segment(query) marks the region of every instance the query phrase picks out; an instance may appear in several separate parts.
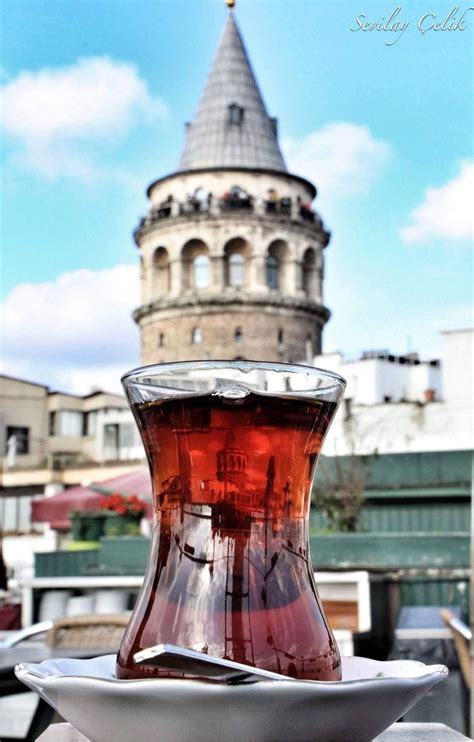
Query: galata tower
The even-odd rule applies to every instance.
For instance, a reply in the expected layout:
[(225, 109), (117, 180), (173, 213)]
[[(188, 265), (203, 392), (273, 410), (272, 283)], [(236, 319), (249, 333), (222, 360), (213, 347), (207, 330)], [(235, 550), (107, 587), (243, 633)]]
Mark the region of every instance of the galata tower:
[(330, 236), (311, 204), (317, 189), (306, 179), (289, 173), (279, 146), (276, 119), (268, 115), (241, 36), (231, 7), (195, 117), (186, 127), (185, 145), (176, 171), (153, 182), (148, 188), (149, 210), (134, 233), (141, 256), (142, 305), (133, 313), (141, 334), (141, 354), (143, 364), (196, 359), (243, 359), (296, 362), (308, 360), (322, 351), (322, 330), (331, 313), (323, 304), (323, 253)]

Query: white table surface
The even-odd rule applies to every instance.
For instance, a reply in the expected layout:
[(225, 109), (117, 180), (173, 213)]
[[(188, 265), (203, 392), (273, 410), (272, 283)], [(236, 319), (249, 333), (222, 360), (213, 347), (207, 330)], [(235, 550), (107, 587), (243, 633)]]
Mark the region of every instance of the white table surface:
[[(443, 724), (435, 723), (396, 723), (376, 738), (373, 742), (462, 742), (470, 739)], [(37, 738), (37, 742), (89, 742), (87, 738), (67, 723), (51, 724), (44, 733)]]

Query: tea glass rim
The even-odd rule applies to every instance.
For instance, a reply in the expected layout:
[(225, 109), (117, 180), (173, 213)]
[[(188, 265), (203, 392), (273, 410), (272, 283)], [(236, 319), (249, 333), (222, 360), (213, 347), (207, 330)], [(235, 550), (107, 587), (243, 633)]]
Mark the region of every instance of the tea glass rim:
[[(329, 370), (305, 364), (249, 360), (211, 360), (189, 360), (145, 365), (131, 369), (121, 377), (121, 384), (142, 384), (140, 377), (148, 375), (161, 375), (171, 371), (208, 369), (206, 370), (233, 369), (246, 373), (256, 370), (272, 371), (278, 373), (290, 373), (295, 375), (302, 374), (326, 380), (329, 384), (318, 387), (317, 391), (329, 391), (332, 387), (340, 388), (343, 393), (347, 385), (346, 379), (337, 373)], [(295, 393), (308, 393), (309, 389), (291, 390)]]

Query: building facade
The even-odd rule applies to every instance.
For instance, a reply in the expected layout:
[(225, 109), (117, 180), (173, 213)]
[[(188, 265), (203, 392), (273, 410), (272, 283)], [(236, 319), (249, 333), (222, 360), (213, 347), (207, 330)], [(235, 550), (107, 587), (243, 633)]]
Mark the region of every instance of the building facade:
[(465, 451), (472, 457), (474, 437), (474, 388), (472, 382), (472, 370), (474, 354), (474, 329), (444, 331), (441, 359), (424, 362), (419, 361), (415, 354), (403, 357), (378, 353), (366, 353), (360, 360), (347, 360), (335, 354), (315, 358), (313, 364), (340, 372), (348, 381), (345, 398), (325, 441), (324, 454), (328, 456), (361, 456)]
[(289, 173), (278, 144), (277, 121), (268, 115), (231, 9), (194, 119), (187, 127), (185, 145), (177, 171), (152, 183), (147, 190), (151, 208), (134, 233), (140, 253), (142, 304), (133, 315), (140, 328), (142, 362), (150, 363), (209, 358), (285, 361), (310, 360), (322, 348), (322, 329), (330, 314), (323, 302), (323, 252), (331, 237), (311, 205), (317, 191), (309, 181)]
[(440, 401), (442, 397), (441, 385), (443, 373), (442, 374), (440, 359), (421, 360), (417, 352), (406, 355), (396, 355), (386, 351), (367, 351), (356, 357), (347, 357), (341, 353), (326, 354), (314, 357), (314, 366), (322, 368), (327, 368), (343, 376), (348, 381), (344, 398), (347, 405), (357, 405), (368, 406), (386, 403), (427, 402)]
[(30, 472), (27, 484), (48, 483), (50, 480), (34, 482), (34, 472), (41, 471), (57, 472), (76, 467), (141, 459), (143, 455), (143, 448), (127, 402), (123, 395), (98, 391), (82, 396), (49, 390), (47, 386), (5, 375), (0, 375), (0, 465), (2, 469), (4, 483), (19, 472)]

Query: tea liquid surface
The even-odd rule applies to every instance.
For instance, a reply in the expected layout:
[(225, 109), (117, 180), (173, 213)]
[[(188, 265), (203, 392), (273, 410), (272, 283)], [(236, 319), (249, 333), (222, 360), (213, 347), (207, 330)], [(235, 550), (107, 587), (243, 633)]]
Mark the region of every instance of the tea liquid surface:
[(135, 652), (160, 643), (175, 644), (296, 677), (323, 680), (340, 680), (340, 660), (338, 650), (324, 615), (315, 586), (308, 544), (308, 520), (312, 477), (323, 438), (334, 413), (334, 403), (252, 393), (241, 399), (226, 399), (217, 395), (197, 396), (148, 403), (133, 408), (140, 428), (152, 474), (156, 520), (145, 582), (118, 655), (117, 676), (123, 678), (168, 675), (154, 668), (132, 663)]

